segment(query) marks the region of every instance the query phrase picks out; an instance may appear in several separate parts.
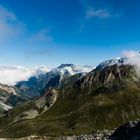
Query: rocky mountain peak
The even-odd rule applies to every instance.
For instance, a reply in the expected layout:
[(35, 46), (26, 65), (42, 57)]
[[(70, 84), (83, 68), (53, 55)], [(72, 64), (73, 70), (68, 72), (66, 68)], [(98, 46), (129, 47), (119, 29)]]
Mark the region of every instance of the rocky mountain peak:
[(62, 65), (58, 66), (58, 68), (70, 67), (74, 67), (76, 65), (72, 64), (60, 64)]

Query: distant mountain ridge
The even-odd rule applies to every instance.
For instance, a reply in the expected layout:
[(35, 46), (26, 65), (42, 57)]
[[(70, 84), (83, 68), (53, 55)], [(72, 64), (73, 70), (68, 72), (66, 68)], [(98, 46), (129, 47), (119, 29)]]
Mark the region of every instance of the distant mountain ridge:
[(63, 64), (58, 67), (51, 70), (50, 71), (45, 73), (41, 73), (35, 76), (30, 77), (29, 80), (25, 81), (18, 82), (16, 86), (21, 92), (22, 93), (28, 94), (30, 96), (34, 98), (40, 96), (44, 90), (46, 90), (51, 87), (58, 88), (61, 84), (62, 81), (67, 78), (74, 75), (79, 73), (83, 73), (84, 74), (89, 72), (95, 68), (88, 66), (81, 66), (79, 65), (77, 66), (73, 64)]
[[(60, 86), (62, 82), (66, 84), (65, 80), (69, 77), (76, 74), (80, 73), (84, 74), (92, 70), (93, 68), (89, 66), (76, 66), (72, 64), (63, 64), (58, 67), (53, 69), (50, 69), (45, 66), (37, 67), (36, 67), (34, 72), (28, 80), (18, 82), (15, 86), (10, 86), (2, 84), (0, 84), (0, 110), (2, 111), (10, 109), (18, 104), (22, 103), (22, 102), (26, 101), (39, 97), (43, 94), (44, 94), (46, 90), (52, 87), (54, 87), (56, 88)], [(25, 68), (23, 69), (23, 67), (18, 67), (14, 66), (11, 70), (15, 69), (16, 70), (21, 68), (24, 70), (26, 70)], [(7, 68), (7, 66), (5, 67), (0, 67), (3, 69)], [(10, 70), (9, 66), (8, 67)]]

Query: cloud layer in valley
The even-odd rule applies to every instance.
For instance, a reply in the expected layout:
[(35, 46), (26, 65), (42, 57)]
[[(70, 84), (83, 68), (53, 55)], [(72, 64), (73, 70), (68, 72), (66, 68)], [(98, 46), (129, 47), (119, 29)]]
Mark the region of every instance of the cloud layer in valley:
[(18, 82), (23, 80), (27, 80), (29, 77), (33, 75), (33, 70), (20, 66), (0, 66), (0, 83), (13, 86), (14, 85)]
[(50, 71), (52, 69), (49, 69), (45, 66), (36, 67), (33, 69), (28, 68), (21, 66), (13, 66), (3, 65), (5, 66), (0, 66), (0, 83), (2, 84), (11, 85), (9, 86), (14, 86), (17, 82), (21, 81), (25, 81), (29, 79), (30, 77), (35, 75), (37, 76), (38, 74)]

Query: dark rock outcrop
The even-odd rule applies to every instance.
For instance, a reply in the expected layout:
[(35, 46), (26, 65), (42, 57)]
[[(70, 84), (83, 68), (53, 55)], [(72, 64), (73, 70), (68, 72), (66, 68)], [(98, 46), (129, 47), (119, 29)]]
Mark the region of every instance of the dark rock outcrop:
[(130, 121), (130, 122), (125, 124), (121, 126), (111, 135), (110, 139), (113, 140), (140, 140), (140, 121), (136, 120), (137, 121)]

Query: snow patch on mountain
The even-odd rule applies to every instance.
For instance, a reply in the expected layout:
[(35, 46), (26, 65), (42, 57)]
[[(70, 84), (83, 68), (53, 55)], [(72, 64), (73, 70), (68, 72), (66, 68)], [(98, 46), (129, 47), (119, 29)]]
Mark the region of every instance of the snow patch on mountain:
[(125, 59), (124, 57), (119, 57), (109, 60), (107, 60), (99, 64), (99, 65), (96, 67), (100, 69), (101, 68), (102, 69), (108, 66), (111, 66), (116, 64), (119, 65), (123, 64)]
[(117, 64), (118, 66), (124, 64), (124, 65), (127, 64), (135, 66), (140, 70), (140, 52), (138, 51), (125, 51), (122, 53), (122, 57), (118, 57), (110, 60), (107, 60), (99, 64), (99, 65), (96, 67), (100, 69), (101, 68), (102, 69), (108, 66), (111, 66)]
[(0, 89), (1, 89), (5, 91), (9, 94), (13, 94), (14, 95), (19, 96), (19, 95), (15, 89), (15, 88), (11, 86), (5, 85), (0, 84)]
[(7, 111), (8, 110), (12, 108), (12, 107), (2, 102), (0, 102), (0, 107)]
[(70, 75), (72, 75), (70, 76), (80, 73), (87, 73), (93, 70), (94, 68), (95, 67), (87, 66), (76, 65), (70, 64), (63, 64), (58, 67), (54, 69), (53, 68), (53, 72), (57, 72), (62, 74), (63, 75), (67, 75), (65, 74)]

